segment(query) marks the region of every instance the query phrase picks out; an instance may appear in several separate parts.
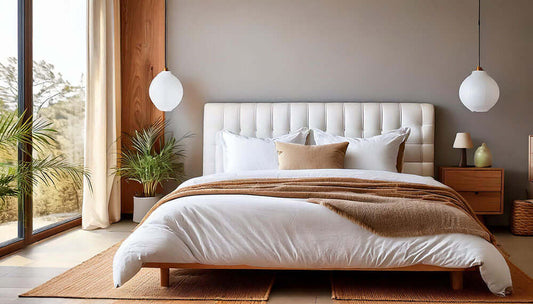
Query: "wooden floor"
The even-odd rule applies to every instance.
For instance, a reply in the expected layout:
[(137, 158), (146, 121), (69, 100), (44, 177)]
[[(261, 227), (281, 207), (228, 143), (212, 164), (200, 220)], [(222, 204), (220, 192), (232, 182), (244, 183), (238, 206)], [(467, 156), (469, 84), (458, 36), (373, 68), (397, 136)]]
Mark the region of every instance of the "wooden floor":
[[(68, 303), (92, 304), (101, 303), (106, 304), (114, 301), (94, 300), (46, 299), (19, 298), (16, 296), (40, 284), (100, 252), (128, 236), (136, 225), (131, 222), (124, 221), (113, 225), (109, 229), (93, 231), (84, 231), (80, 229), (74, 229), (60, 235), (36, 244), (0, 260), (0, 304), (25, 303), (43, 304)], [(292, 303), (296, 304), (327, 303), (332, 303), (328, 272), (305, 272), (291, 271), (278, 274), (270, 299), (268, 303)], [(511, 260), (527, 273), (533, 277), (533, 261), (530, 256), (533, 251), (533, 237), (515, 237), (506, 231), (496, 232), (497, 239), (511, 255)]]

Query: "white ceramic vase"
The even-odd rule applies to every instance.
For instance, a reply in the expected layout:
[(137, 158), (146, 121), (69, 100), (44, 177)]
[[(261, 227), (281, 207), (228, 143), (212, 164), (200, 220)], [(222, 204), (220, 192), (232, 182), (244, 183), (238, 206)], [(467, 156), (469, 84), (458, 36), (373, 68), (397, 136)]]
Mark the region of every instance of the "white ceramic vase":
[(151, 197), (140, 197), (134, 196), (134, 200), (133, 201), (134, 203), (133, 222), (139, 223), (150, 209), (153, 206), (160, 200), (162, 196), (158, 195), (159, 196)]

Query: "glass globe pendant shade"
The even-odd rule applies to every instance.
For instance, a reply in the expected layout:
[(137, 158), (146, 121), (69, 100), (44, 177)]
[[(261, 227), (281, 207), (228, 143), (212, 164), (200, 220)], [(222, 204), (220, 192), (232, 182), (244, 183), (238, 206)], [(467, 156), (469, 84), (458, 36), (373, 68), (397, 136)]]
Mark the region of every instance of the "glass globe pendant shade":
[(149, 94), (150, 98), (155, 106), (161, 111), (171, 111), (178, 106), (181, 101), (183, 97), (183, 87), (181, 83), (177, 77), (173, 75), (170, 71), (164, 70), (154, 77), (149, 87)]
[(488, 75), (489, 74), (480, 68), (472, 72), (462, 83), (459, 90), (460, 101), (472, 112), (487, 112), (497, 103), (499, 96), (499, 88), (495, 80)]

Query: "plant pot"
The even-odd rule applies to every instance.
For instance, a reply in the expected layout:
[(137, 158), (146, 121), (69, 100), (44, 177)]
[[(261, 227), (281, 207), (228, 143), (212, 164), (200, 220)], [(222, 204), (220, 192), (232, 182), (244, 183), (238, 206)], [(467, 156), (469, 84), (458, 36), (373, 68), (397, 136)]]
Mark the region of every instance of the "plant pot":
[(133, 222), (139, 223), (150, 209), (152, 207), (160, 200), (162, 196), (158, 195), (159, 196), (151, 197), (140, 197), (134, 196), (133, 202), (134, 202)]

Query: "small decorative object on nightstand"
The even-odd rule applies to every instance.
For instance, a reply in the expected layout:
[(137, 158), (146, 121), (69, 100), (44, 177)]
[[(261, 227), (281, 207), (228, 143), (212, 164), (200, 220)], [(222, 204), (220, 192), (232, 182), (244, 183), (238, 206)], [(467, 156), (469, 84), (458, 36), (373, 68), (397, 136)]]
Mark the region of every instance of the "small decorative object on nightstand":
[(474, 154), (474, 161), (475, 167), (483, 168), (484, 167), (491, 167), (492, 165), (492, 155), (490, 151), (490, 150), (485, 143), (482, 143), (482, 145), (476, 149), (475, 153)]
[(504, 169), (496, 168), (455, 167), (440, 167), (439, 170), (440, 181), (454, 189), (466, 199), (477, 215), (492, 215), (503, 214)]
[(466, 167), (467, 165), (467, 160), (466, 149), (468, 149), (473, 148), (473, 144), (469, 133), (463, 133), (465, 132), (461, 133), (457, 133), (456, 136), (453, 146), (453, 148), (456, 148), (461, 149), (461, 159), (459, 165), (459, 167)]

